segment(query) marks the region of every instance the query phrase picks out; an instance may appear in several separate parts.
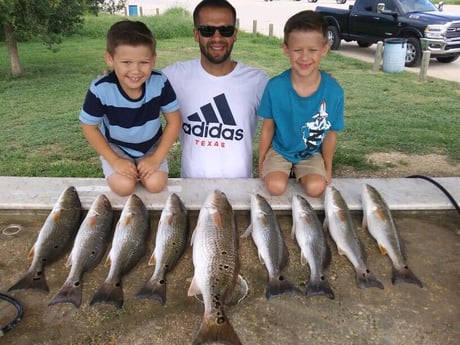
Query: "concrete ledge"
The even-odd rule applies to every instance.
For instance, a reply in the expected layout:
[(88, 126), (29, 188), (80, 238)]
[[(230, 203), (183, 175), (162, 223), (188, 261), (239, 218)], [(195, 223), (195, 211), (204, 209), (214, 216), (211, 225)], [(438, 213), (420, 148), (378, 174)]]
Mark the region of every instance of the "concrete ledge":
[[(141, 197), (149, 210), (162, 210), (165, 202), (170, 193), (175, 192), (180, 196), (189, 210), (199, 210), (206, 196), (216, 188), (226, 193), (235, 211), (250, 210), (250, 194), (259, 193), (267, 198), (275, 211), (289, 211), (291, 207), (291, 198), (295, 193), (304, 194), (298, 183), (291, 181), (285, 194), (278, 197), (272, 197), (268, 196), (262, 181), (258, 179), (170, 179), (167, 187), (163, 192), (156, 194), (149, 193), (139, 185), (135, 192)], [(0, 177), (0, 210), (50, 210), (53, 206), (64, 189), (71, 185), (75, 186), (78, 192), (84, 209), (88, 210), (98, 193), (104, 193), (109, 198), (115, 210), (121, 210), (127, 198), (118, 196), (111, 192), (103, 178), (60, 178), (26, 177)], [(362, 210), (361, 199), (361, 188), (363, 183), (368, 183), (378, 189), (392, 210), (450, 210), (455, 209), (453, 205), (443, 192), (433, 184), (423, 179), (413, 178), (361, 179), (336, 178), (333, 183), (341, 192), (351, 210)], [(434, 178), (440, 184), (447, 190), (458, 203), (460, 199), (460, 178), (454, 177)], [(314, 208), (318, 210), (323, 210), (323, 198), (307, 198)]]

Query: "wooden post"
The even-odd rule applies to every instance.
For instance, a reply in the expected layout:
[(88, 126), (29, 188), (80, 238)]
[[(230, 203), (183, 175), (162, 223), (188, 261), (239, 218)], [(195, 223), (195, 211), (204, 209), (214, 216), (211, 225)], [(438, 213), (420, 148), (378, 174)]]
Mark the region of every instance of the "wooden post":
[(139, 6), (139, 14), (142, 18), (143, 14), (143, 10), (142, 6)]
[(156, 15), (158, 16), (160, 13), (159, 8), (156, 8)]
[(383, 42), (381, 41), (380, 40), (377, 44), (377, 45), (374, 62), (373, 66), (373, 70), (374, 72), (378, 72), (380, 70), (381, 62), (382, 64)]
[(253, 20), (253, 34), (256, 34), (257, 32), (257, 20)]
[(273, 32), (274, 30), (274, 26), (273, 24), (269, 24), (269, 38), (272, 38), (274, 34)]
[(240, 21), (238, 17), (236, 20), (236, 27), (239, 31), (240, 25)]
[(422, 60), (420, 69), (419, 80), (421, 82), (425, 82), (426, 80), (429, 63), (430, 59), (431, 53), (430, 51), (424, 51), (422, 56)]

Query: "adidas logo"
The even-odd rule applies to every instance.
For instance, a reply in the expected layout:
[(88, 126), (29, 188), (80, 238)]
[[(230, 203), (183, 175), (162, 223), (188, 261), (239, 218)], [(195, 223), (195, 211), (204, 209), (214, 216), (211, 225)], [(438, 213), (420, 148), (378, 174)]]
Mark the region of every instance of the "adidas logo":
[(236, 123), (224, 94), (222, 94), (213, 98), (217, 109), (221, 119), (220, 121), (211, 103), (205, 105), (200, 108), (204, 121), (197, 112), (187, 117), (189, 123), (183, 123), (182, 127), (185, 133), (189, 135), (193, 135), (202, 138), (207, 138), (231, 140), (235, 140), (239, 141), (243, 139), (244, 135), (243, 129), (236, 128)]

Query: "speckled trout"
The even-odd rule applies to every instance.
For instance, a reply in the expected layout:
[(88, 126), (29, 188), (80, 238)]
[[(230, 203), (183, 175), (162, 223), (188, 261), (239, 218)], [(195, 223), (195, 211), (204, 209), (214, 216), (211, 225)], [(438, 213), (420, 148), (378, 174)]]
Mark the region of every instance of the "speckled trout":
[(366, 288), (375, 287), (383, 289), (383, 284), (377, 278), (368, 268), (366, 262), (366, 253), (356, 231), (356, 228), (347, 205), (340, 192), (333, 186), (329, 185), (326, 189), (324, 202), (325, 216), (324, 228), (329, 230), (330, 235), (336, 244), (339, 255), (345, 255), (354, 267), (356, 275), (356, 281), (359, 288)]
[(70, 247), (78, 230), (81, 219), (81, 203), (75, 187), (71, 186), (63, 191), (50, 213), (47, 217), (27, 258), (32, 258), (32, 262), (28, 270), (22, 278), (7, 291), (21, 289), (33, 289), (49, 291), (45, 275), (45, 266), (51, 264), (65, 254)]
[(150, 298), (158, 300), (163, 306), (166, 301), (166, 273), (172, 269), (182, 255), (186, 247), (188, 232), (188, 224), (187, 211), (182, 201), (177, 194), (172, 193), (168, 198), (162, 211), (158, 225), (155, 242), (155, 248), (149, 261), (149, 265), (155, 265), (154, 271), (151, 277), (135, 296), (136, 299), (143, 298)]
[(148, 212), (142, 200), (136, 194), (132, 194), (125, 203), (115, 229), (111, 248), (106, 261), (106, 265), (110, 265), (110, 269), (106, 279), (94, 296), (90, 304), (103, 303), (109, 303), (114, 305), (120, 309), (123, 305), (123, 300), (122, 279), (139, 261), (145, 254), (147, 247), (147, 241), (150, 232), (149, 217)]
[(307, 296), (324, 295), (334, 300), (334, 294), (325, 275), (324, 271), (329, 265), (331, 261), (331, 253), (324, 232), (323, 227), (315, 211), (308, 201), (300, 195), (297, 194), (292, 197), (292, 218), (293, 222), (292, 229), (292, 236), (296, 239), (301, 251), (301, 264), (304, 265), (308, 264), (310, 268), (310, 278), (304, 293)]
[(208, 195), (200, 210), (196, 226), (192, 236), (194, 275), (188, 292), (189, 296), (202, 295), (204, 306), (204, 315), (199, 329), (192, 342), (192, 345), (213, 343), (237, 345), (241, 343), (234, 329), (225, 313), (225, 306), (232, 303), (235, 288), (239, 279), (239, 266), (238, 249), (239, 241), (233, 209), (225, 194), (218, 189)]
[(275, 296), (286, 294), (300, 294), (301, 292), (282, 274), (282, 270), (287, 266), (289, 259), (289, 254), (283, 238), (277, 218), (272, 208), (265, 198), (259, 194), (253, 194), (251, 197), (251, 224), (243, 235), (245, 237), (251, 234), (258, 251), (258, 255), (260, 260), (265, 266), (268, 272), (268, 283), (266, 289), (266, 298), (269, 299)]
[(106, 250), (112, 232), (113, 220), (113, 212), (111, 204), (108, 198), (103, 194), (99, 194), (94, 201), (91, 206), (77, 233), (72, 250), (68, 258), (66, 266), (72, 266), (67, 278), (59, 291), (49, 303), (49, 305), (60, 303), (71, 303), (78, 307), (81, 305), (82, 297), (82, 280), (84, 273), (94, 269), (100, 262)]
[(367, 228), (369, 232), (376, 241), (382, 254), (388, 254), (393, 264), (392, 275), (391, 280), (393, 284), (403, 282), (414, 284), (422, 287), (421, 281), (415, 276), (406, 263), (407, 257), (403, 246), (400, 240), (398, 231), (390, 210), (386, 202), (377, 190), (369, 184), (364, 184), (362, 190), (363, 219), (362, 228)]

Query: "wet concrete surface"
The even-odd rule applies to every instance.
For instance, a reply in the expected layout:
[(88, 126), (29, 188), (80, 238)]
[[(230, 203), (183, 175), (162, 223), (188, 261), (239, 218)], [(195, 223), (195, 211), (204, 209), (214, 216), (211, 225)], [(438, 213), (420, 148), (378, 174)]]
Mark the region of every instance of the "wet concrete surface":
[[(356, 286), (354, 269), (346, 258), (338, 255), (336, 247), (328, 235), (328, 240), (332, 253), (332, 262), (326, 273), (336, 297), (333, 301), (324, 297), (284, 296), (266, 300), (265, 295), (267, 271), (259, 261), (255, 245), (250, 238), (240, 238), (241, 273), (249, 283), (250, 293), (242, 303), (227, 308), (227, 314), (243, 344), (396, 344), (457, 344), (460, 337), (460, 307), (459, 303), (460, 271), (460, 218), (454, 211), (417, 213), (397, 212), (394, 216), (408, 255), (408, 264), (424, 285), (423, 289), (411, 284), (391, 284), (391, 260), (380, 254), (374, 240), (360, 228), (361, 213), (357, 211), (353, 213), (360, 237), (368, 254), (368, 266), (385, 285), (385, 289), (360, 289)], [(190, 246), (175, 268), (167, 277), (167, 300), (164, 307), (154, 300), (134, 300), (133, 296), (153, 272), (153, 266), (146, 266), (154, 244), (154, 236), (159, 214), (151, 212), (152, 233), (148, 252), (139, 264), (123, 281), (125, 302), (122, 310), (110, 305), (89, 306), (89, 301), (108, 273), (108, 268), (101, 264), (83, 277), (83, 303), (79, 309), (69, 304), (47, 305), (65, 280), (70, 270), (64, 266), (66, 257), (45, 268), (50, 294), (34, 291), (13, 291), (9, 293), (23, 303), (25, 312), (23, 321), (14, 329), (0, 338), (0, 344), (28, 345), (33, 344), (115, 344), (119, 345), (170, 344), (189, 344), (202, 319), (203, 307), (194, 297), (186, 297), (193, 271), (192, 250)], [(0, 292), (4, 292), (24, 274), (30, 263), (26, 258), (47, 213), (29, 211), (19, 217), (5, 210), (0, 212), (0, 229), (10, 224), (20, 224), (25, 227), (16, 235), (5, 235), (0, 230)], [(284, 273), (286, 277), (302, 290), (309, 279), (309, 267), (300, 265), (300, 250), (290, 235), (292, 220), (289, 212), (279, 212), (278, 217), (290, 255), (290, 263)], [(2, 327), (14, 317), (14, 309), (0, 300), (0, 323)], [(248, 227), (249, 213), (242, 211), (236, 216), (240, 234)], [(191, 228), (195, 225), (197, 213), (191, 213), (190, 218)]]

